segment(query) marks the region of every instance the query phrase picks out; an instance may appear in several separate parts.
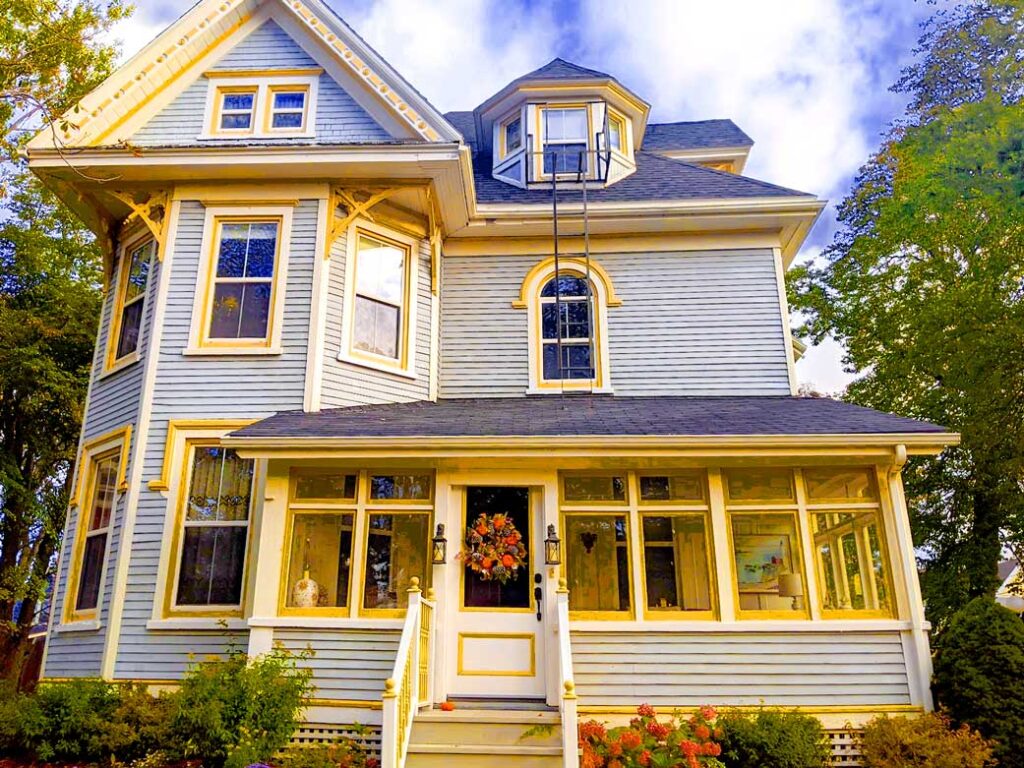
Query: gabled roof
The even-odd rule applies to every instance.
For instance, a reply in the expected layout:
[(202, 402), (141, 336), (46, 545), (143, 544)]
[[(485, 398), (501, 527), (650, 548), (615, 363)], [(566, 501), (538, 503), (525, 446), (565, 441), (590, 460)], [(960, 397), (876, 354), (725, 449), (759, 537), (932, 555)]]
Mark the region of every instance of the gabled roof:
[(717, 148), (749, 147), (753, 145), (753, 140), (730, 119), (715, 119), (711, 120), (679, 122), (660, 124), (648, 124), (642, 143), (642, 149), (648, 151)]
[(561, 58), (556, 57), (545, 65), (512, 81), (513, 84), (535, 80), (608, 79), (614, 79), (610, 74), (586, 68)]
[(600, 395), (570, 395), (545, 397), (450, 399), (332, 409), (315, 413), (292, 411), (279, 413), (232, 433), (231, 438), (258, 440), (267, 439), (466, 437), (593, 436), (704, 436), (708, 437), (814, 435), (945, 435), (944, 427), (825, 398), (755, 396), (687, 397), (683, 396), (631, 397)]
[[(66, 113), (70, 128), (59, 139), (69, 147), (101, 146), (126, 138), (114, 131), (147, 105), (179, 92), (194, 76), (236, 43), (260, 15), (275, 14), (308, 35), (310, 42), (354, 81), (400, 125), (423, 141), (455, 141), (456, 133), (435, 108), (321, 0), (201, 0)], [(51, 132), (42, 131), (29, 143), (29, 150), (53, 147)]]
[[(637, 171), (612, 185), (588, 189), (589, 203), (654, 201), (696, 199), (757, 198), (801, 196), (816, 199), (813, 195), (751, 178), (665, 157), (649, 152), (635, 152)], [(550, 204), (551, 189), (524, 189), (496, 179), (492, 176), (490, 158), (479, 154), (474, 157), (474, 179), (478, 203)], [(580, 201), (583, 193), (576, 190), (567, 190), (559, 194), (559, 201)]]

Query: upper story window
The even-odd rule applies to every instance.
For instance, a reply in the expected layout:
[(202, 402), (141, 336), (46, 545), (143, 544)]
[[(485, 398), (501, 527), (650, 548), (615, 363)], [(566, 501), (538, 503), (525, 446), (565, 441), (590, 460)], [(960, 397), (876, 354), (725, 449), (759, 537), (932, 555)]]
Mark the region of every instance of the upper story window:
[(514, 152), (518, 151), (523, 145), (522, 117), (518, 113), (502, 123), (500, 136), (501, 140), (500, 156), (505, 157)]
[(126, 249), (121, 261), (112, 327), (110, 332), (107, 369), (136, 360), (140, 341), (144, 310), (155, 247), (155, 241), (149, 239)]
[(610, 149), (623, 153), (625, 152), (626, 141), (625, 139), (626, 131), (624, 119), (616, 115), (609, 115), (608, 120), (608, 145)]
[(208, 72), (207, 77), (212, 79), (206, 107), (205, 132), (199, 137), (206, 139), (229, 138), (312, 138), (315, 134), (314, 119), (320, 69), (310, 69), (287, 74), (274, 74), (274, 70), (242, 76), (237, 72)]
[(610, 392), (610, 370), (607, 349), (607, 309), (621, 304), (614, 291), (607, 273), (594, 261), (589, 266), (580, 259), (562, 258), (557, 276), (553, 259), (546, 260), (533, 268), (523, 282), (519, 300), (512, 303), (514, 307), (528, 309), (530, 376), (529, 392), (542, 392), (575, 389)]
[(207, 261), (197, 288), (189, 352), (224, 353), (275, 352), (280, 342), (286, 267), (291, 224), (291, 208), (207, 208), (204, 254)]
[(349, 232), (349, 250), (346, 268), (347, 297), (343, 323), (343, 344), (340, 359), (412, 377), (414, 365), (410, 329), (414, 327), (415, 302), (413, 298), (416, 270), (416, 241), (398, 234), (362, 223), (352, 227)]
[(542, 132), (543, 170), (545, 174), (577, 173), (588, 170), (589, 129), (588, 109), (584, 106), (577, 107), (550, 107), (543, 109), (541, 114)]

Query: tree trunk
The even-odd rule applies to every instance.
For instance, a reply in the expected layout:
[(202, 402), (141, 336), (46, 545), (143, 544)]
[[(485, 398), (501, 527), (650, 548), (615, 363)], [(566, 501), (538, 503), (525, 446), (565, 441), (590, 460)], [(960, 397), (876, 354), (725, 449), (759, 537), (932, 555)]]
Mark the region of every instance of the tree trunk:
[(973, 493), (973, 518), (967, 541), (968, 594), (970, 598), (979, 597), (988, 597), (993, 598), (999, 586), (998, 567), (1001, 556), (1001, 543), (1000, 534), (1002, 515), (1000, 499), (998, 493), (992, 490), (991, 478), (976, 475), (975, 480), (976, 489)]

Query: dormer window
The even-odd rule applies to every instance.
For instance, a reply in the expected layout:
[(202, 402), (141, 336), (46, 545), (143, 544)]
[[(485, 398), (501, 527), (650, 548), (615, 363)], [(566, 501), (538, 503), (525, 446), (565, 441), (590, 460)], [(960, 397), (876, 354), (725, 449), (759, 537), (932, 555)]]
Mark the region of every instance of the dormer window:
[(608, 145), (610, 149), (623, 153), (625, 152), (625, 123), (623, 119), (616, 115), (609, 115), (608, 120)]
[(504, 157), (520, 149), (523, 143), (522, 126), (522, 121), (521, 116), (517, 114), (502, 124), (501, 138), (502, 136), (502, 147), (501, 156)]
[(589, 147), (588, 115), (586, 106), (549, 107), (542, 110), (543, 150), (543, 171), (545, 175), (577, 173), (588, 169), (587, 151)]

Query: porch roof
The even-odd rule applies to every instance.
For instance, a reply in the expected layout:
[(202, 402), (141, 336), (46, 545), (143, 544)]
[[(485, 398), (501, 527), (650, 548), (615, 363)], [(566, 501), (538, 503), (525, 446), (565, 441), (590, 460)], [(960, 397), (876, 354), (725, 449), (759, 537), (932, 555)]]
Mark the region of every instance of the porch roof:
[(281, 412), (233, 432), (228, 439), (256, 443), (267, 440), (279, 443), (283, 439), (301, 442), (343, 438), (398, 438), (629, 437), (701, 437), (718, 438), (744, 436), (778, 437), (856, 435), (861, 436), (898, 436), (926, 437), (938, 443), (957, 442), (944, 427), (825, 398), (777, 396), (650, 396), (628, 397), (608, 395), (570, 394), (499, 398), (448, 399), (339, 408), (312, 413), (300, 411)]

